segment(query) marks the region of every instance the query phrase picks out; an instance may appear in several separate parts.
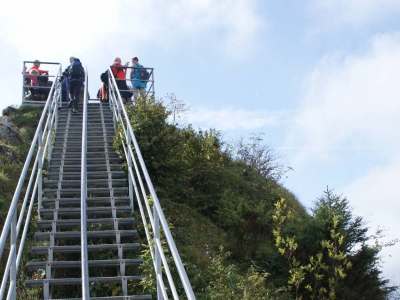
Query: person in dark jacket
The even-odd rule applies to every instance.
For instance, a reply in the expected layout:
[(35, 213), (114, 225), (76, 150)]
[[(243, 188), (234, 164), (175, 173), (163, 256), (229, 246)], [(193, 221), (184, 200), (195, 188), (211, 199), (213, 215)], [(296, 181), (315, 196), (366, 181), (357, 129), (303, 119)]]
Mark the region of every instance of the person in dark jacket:
[(69, 91), (68, 82), (69, 72), (72, 64), (75, 58), (75, 57), (72, 56), (69, 58), (70, 64), (64, 71), (59, 79), (60, 84), (61, 82), (62, 92), (62, 101), (69, 102)]
[(78, 112), (78, 104), (80, 100), (80, 91), (82, 87), (85, 80), (85, 73), (81, 63), (79, 59), (75, 57), (70, 67), (69, 72), (68, 83), (70, 95), (70, 101), (68, 105), (69, 109), (73, 107), (73, 112), (76, 113)]

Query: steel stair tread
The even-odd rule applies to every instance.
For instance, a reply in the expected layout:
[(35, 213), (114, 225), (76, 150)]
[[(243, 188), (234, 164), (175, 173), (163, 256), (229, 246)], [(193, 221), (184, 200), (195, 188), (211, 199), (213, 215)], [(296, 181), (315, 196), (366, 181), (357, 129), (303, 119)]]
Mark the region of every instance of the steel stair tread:
[[(114, 166), (121, 166), (121, 164), (91, 164), (87, 166), (109, 166), (107, 165)], [(69, 167), (77, 167), (81, 168), (81, 165), (79, 164), (75, 164), (77, 165), (64, 165), (64, 167), (68, 166)], [(48, 167), (56, 167), (56, 165), (51, 165)], [(90, 172), (92, 171), (88, 171), (88, 173)], [(52, 172), (55, 173), (57, 172)]]
[[(48, 282), (50, 286), (59, 285), (78, 285), (82, 283), (82, 279), (80, 278), (58, 278), (56, 279), (48, 279), (26, 280), (25, 282), (25, 286), (27, 287), (42, 286), (46, 281)], [(113, 277), (90, 277), (89, 279), (89, 283), (94, 282), (114, 282), (118, 281), (119, 282), (123, 280), (139, 280), (143, 278), (143, 276), (117, 276)]]
[[(91, 300), (152, 300), (152, 296), (150, 295), (130, 295), (126, 296), (116, 296), (106, 297), (108, 296), (102, 297), (90, 297)], [(65, 298), (61, 299), (57, 298), (58, 299), (52, 298), (54, 299), (43, 299), (46, 300), (82, 300), (82, 298)]]
[[(88, 215), (99, 214), (111, 214), (114, 209), (118, 213), (122, 213), (129, 214), (133, 211), (131, 206), (117, 206), (113, 207), (109, 206), (111, 207), (87, 207), (87, 213)], [(44, 217), (45, 216), (51, 216), (56, 212), (57, 212), (59, 216), (73, 216), (80, 215), (81, 209), (80, 207), (76, 207), (78, 208), (73, 208), (45, 209), (44, 208), (40, 209), (40, 215)]]
[[(128, 192), (128, 188), (126, 187), (114, 187), (112, 188), (87, 188), (87, 191), (88, 195), (93, 194), (91, 195), (95, 195), (107, 193), (109, 194), (111, 190), (115, 191), (113, 192), (119, 194)], [(45, 189), (44, 188), (43, 193), (45, 196), (49, 195), (53, 195), (57, 193), (59, 190), (63, 195), (66, 194), (72, 195), (71, 194), (80, 196), (81, 190), (80, 188), (63, 188), (61, 189)]]
[[(69, 137), (76, 138), (81, 138), (82, 136), (82, 130), (81, 128), (77, 129), (71, 129), (63, 128), (65, 129), (58, 130), (55, 137), (58, 139), (64, 140), (66, 137), (68, 142)], [(107, 128), (103, 129), (103, 128), (96, 129), (92, 128), (87, 134), (89, 139), (90, 138), (99, 137), (104, 137), (104, 134), (107, 138), (110, 137), (114, 137), (115, 132), (114, 128)]]
[[(49, 265), (54, 268), (81, 268), (81, 261), (40, 261), (36, 262), (32, 261), (27, 263), (28, 268), (32, 271), (35, 270), (42, 269)], [(122, 262), (126, 266), (138, 266), (145, 261), (142, 259), (111, 259), (109, 260), (88, 260), (89, 267), (118, 267)]]
[[(137, 230), (105, 230), (103, 231), (87, 231), (87, 238), (108, 238), (115, 237), (117, 233), (122, 237), (137, 237)], [(77, 238), (81, 238), (81, 231), (68, 231), (62, 232), (56, 231), (58, 232), (35, 232), (34, 236), (36, 241), (42, 241), (50, 239), (50, 235), (54, 235), (54, 237), (58, 239), (63, 238), (70, 239)]]
[[(89, 128), (87, 133), (89, 137), (90, 136), (97, 134), (101, 134), (106, 133), (107, 135), (110, 134), (115, 133), (115, 130), (113, 126), (104, 126), (100, 126), (96, 127), (91, 127), (89, 131)], [(56, 136), (63, 135), (71, 133), (71, 134), (82, 135), (82, 129), (80, 128), (72, 127), (64, 125), (60, 125), (57, 129), (56, 132)]]
[[(136, 251), (140, 250), (140, 243), (126, 243), (124, 244), (108, 244), (88, 245), (88, 252), (105, 251), (118, 251), (118, 248), (122, 248), (123, 250), (132, 251)], [(67, 246), (55, 246), (51, 247), (54, 253), (81, 253), (81, 245), (69, 245)], [(35, 246), (31, 248), (31, 253), (35, 255), (47, 255), (49, 247), (47, 246)]]
[[(98, 141), (102, 141), (106, 140), (108, 142), (112, 142), (114, 137), (110, 132), (97, 131), (90, 134), (92, 135), (88, 137), (88, 143), (92, 143)], [(57, 140), (54, 143), (54, 145), (58, 144), (69, 143), (74, 144), (81, 143), (81, 136), (77, 136), (73, 134), (71, 135), (72, 139), (68, 138), (70, 137), (69, 133), (62, 133), (62, 136), (56, 136)], [(106, 136), (104, 138), (104, 134), (105, 132)], [(95, 139), (97, 136), (97, 140)], [(58, 147), (60, 146), (55, 146)]]
[[(87, 179), (88, 185), (97, 182), (106, 182), (110, 181), (115, 182), (122, 181), (126, 182), (126, 179), (124, 178), (116, 178), (112, 179)], [(64, 183), (70, 183), (81, 182), (81, 180), (71, 179), (64, 179), (60, 182)], [(58, 183), (60, 180), (45, 180), (45, 183), (48, 184)]]
[[(43, 200), (42, 198), (42, 203), (43, 207), (44, 207), (52, 205), (54, 206), (56, 201), (58, 200), (60, 206), (65, 205), (76, 205), (80, 206), (81, 202), (80, 198), (58, 198), (60, 199), (52, 198), (44, 198)], [(106, 203), (110, 204), (111, 202), (111, 197), (94, 197), (92, 198), (88, 198), (87, 197), (86, 202), (88, 205), (93, 204), (102, 204)], [(115, 205), (124, 203), (125, 204), (129, 204), (130, 200), (129, 196), (115, 196), (117, 197), (113, 197), (114, 201)]]
[[(112, 143), (108, 143), (110, 144), (97, 146), (92, 146), (88, 147), (88, 152), (93, 152), (95, 153), (100, 151), (103, 152), (106, 147), (109, 153), (110, 152), (115, 152), (115, 149)], [(81, 151), (81, 147), (69, 146), (67, 144), (67, 147), (59, 146), (54, 146), (53, 149), (53, 153), (55, 150), (55, 153), (62, 152), (65, 150), (67, 151), (67, 150), (71, 152), (79, 152)], [(91, 149), (101, 149), (98, 151), (91, 151)]]
[[(90, 179), (90, 177), (94, 177), (100, 175), (105, 176), (103, 175), (108, 176), (108, 172), (98, 171), (94, 171), (90, 172), (87, 172), (87, 178)], [(109, 172), (111, 173), (113, 180), (116, 176), (120, 177), (118, 179), (126, 178), (125, 176), (125, 172), (123, 171), (113, 171)], [(75, 176), (75, 178), (81, 176), (81, 172), (62, 172), (63, 178), (68, 177)], [(47, 178), (51, 176), (51, 177), (60, 175), (60, 172), (48, 172), (46, 175)]]
[[(106, 142), (108, 144), (112, 144), (114, 140), (110, 139), (105, 139), (107, 140), (101, 139), (97, 139), (99, 140), (93, 140), (87, 141), (87, 146), (99, 145), (103, 146)], [(82, 145), (82, 141), (78, 139), (74, 140), (67, 140), (67, 143), (66, 141), (67, 146), (80, 146)], [(56, 141), (58, 142), (54, 142), (54, 146), (56, 147), (57, 145), (64, 144), (64, 141)]]
[[(61, 219), (59, 220), (37, 220), (37, 224), (40, 229), (52, 228), (53, 221), (54, 223), (55, 221), (57, 227), (73, 227), (80, 226), (81, 224), (81, 219)], [(134, 224), (135, 220), (134, 218), (99, 218), (97, 219), (87, 219), (87, 224), (94, 224), (98, 223), (105, 224), (113, 224), (115, 220), (117, 223), (118, 221), (118, 225), (130, 225)]]
[[(126, 186), (126, 179), (124, 178), (116, 179), (118, 178), (110, 179), (106, 178), (100, 179), (102, 178), (99, 178), (95, 179), (88, 179), (87, 181), (87, 185), (91, 187), (107, 187), (108, 189), (108, 184), (110, 181), (113, 187), (122, 187)], [(64, 179), (65, 180), (45, 180), (46, 189), (47, 188), (54, 188), (58, 186), (58, 183), (61, 183), (62, 188), (77, 188), (81, 186), (81, 180), (77, 180), (69, 179), (68, 180)]]
[[(106, 172), (108, 171), (107, 167), (109, 166), (110, 167), (110, 171), (121, 171), (122, 165), (123, 164), (108, 164), (110, 165), (104, 164), (93, 164), (87, 166), (87, 172), (99, 172), (104, 170)], [(77, 172), (81, 170), (81, 166), (79, 165), (65, 165), (63, 166), (62, 167), (62, 172)], [(57, 165), (50, 165), (49, 168), (51, 173), (53, 173), (61, 168), (61, 166)]]
[[(65, 121), (61, 121), (57, 127), (58, 131), (60, 129), (69, 128), (73, 128), (77, 129), (78, 128), (82, 128), (82, 119), (78, 120), (70, 120), (70, 121), (69, 125), (68, 123), (65, 119)], [(103, 124), (99, 122), (95, 123), (88, 123), (88, 130), (90, 129), (99, 128), (103, 129), (104, 128), (114, 128), (114, 124), (111, 122), (107, 122)], [(80, 122), (75, 122), (78, 121)]]
[[(88, 159), (87, 164), (88, 167), (93, 166), (102, 165), (113, 164), (117, 164), (121, 165), (123, 161), (119, 158), (109, 158), (108, 160), (104, 157), (96, 157), (94, 158)], [(64, 159), (63, 163), (61, 159), (56, 160), (52, 160), (50, 163), (50, 167), (54, 168), (55, 167), (60, 167), (62, 164), (64, 167), (71, 166), (76, 166), (78, 162), (80, 164), (82, 159), (78, 158), (73, 158), (75, 159)]]
[[(74, 152), (72, 153), (68, 152), (70, 153), (64, 153), (64, 158), (65, 160), (70, 159), (76, 159), (81, 158), (81, 153)], [(94, 156), (104, 158), (106, 157), (106, 153), (92, 152), (88, 152), (87, 155), (88, 157), (92, 157)], [(56, 153), (52, 153), (52, 157), (51, 157), (50, 161), (55, 160), (61, 160), (63, 156), (63, 154), (62, 152), (58, 152)], [(112, 151), (113, 152), (108, 152), (107, 154), (109, 158), (121, 158), (116, 152)]]

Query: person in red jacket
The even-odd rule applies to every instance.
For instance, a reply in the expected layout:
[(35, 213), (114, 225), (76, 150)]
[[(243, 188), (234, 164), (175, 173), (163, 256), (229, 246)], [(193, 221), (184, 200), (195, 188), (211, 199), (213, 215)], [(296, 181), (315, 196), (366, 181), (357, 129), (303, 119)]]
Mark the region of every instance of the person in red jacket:
[(49, 73), (49, 71), (45, 70), (41, 70), (39, 69), (40, 65), (40, 61), (39, 60), (35, 60), (33, 65), (29, 70), (29, 71), (34, 69), (35, 70), (39, 73), (39, 75), (45, 74), (48, 75)]
[(123, 103), (126, 103), (128, 96), (129, 93), (128, 88), (126, 82), (126, 69), (130, 62), (126, 62), (125, 65), (121, 65), (121, 60), (118, 56), (117, 58), (115, 58), (114, 62), (111, 68), (113, 74), (116, 80), (116, 83), (120, 93)]

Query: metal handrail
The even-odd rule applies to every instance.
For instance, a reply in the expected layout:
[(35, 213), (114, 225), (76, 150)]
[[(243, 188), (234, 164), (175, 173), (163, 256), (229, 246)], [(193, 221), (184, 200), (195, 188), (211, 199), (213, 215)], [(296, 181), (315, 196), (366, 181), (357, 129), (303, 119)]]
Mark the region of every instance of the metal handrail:
[[(40, 213), (42, 194), (42, 176), (43, 164), (47, 156), (52, 150), (51, 140), (58, 118), (58, 108), (61, 101), (61, 94), (55, 80), (51, 88), (33, 139), (12, 200), (10, 206), (8, 214), (5, 221), (0, 239), (0, 260), (4, 252), (7, 241), (9, 239), (10, 248), (5, 270), (0, 288), (0, 299), (3, 299), (7, 285), (8, 287), (7, 299), (15, 299), (16, 295), (16, 277), (23, 251), (30, 219), (32, 213), (36, 195), (38, 196), (38, 212), (40, 217)], [(19, 201), (22, 189), (31, 164), (35, 150), (37, 150), (29, 180), (22, 203)], [(57, 63), (51, 63), (59, 65), (56, 78), (61, 77), (61, 64)], [(25, 221), (22, 236), (20, 232), (23, 222)], [(18, 204), (22, 204), (18, 216)], [(30, 203), (28, 209), (26, 209), (29, 199), (30, 196)], [(26, 219), (24, 217), (26, 212)]]
[[(155, 95), (154, 86), (154, 68), (142, 67), (136, 67), (130, 66), (132, 67), (126, 66), (110, 66), (110, 68), (123, 69), (134, 69), (134, 68), (147, 70), (149, 73), (149, 78), (146, 80), (141, 80), (139, 81), (144, 81), (150, 85), (146, 88), (146, 96), (153, 96)], [(135, 81), (131, 78), (127, 78), (123, 79), (117, 78), (113, 78), (117, 81), (125, 81), (132, 84), (132, 86), (134, 85), (133, 81)], [(132, 92), (132, 90), (127, 89), (129, 90), (119, 90), (121, 93), (121, 91), (126, 92)], [(112, 71), (110, 74), (113, 75)]]
[[(185, 293), (187, 299), (196, 299), (170, 230), (149, 175), (142, 156), (127, 114), (121, 99), (114, 76), (109, 76), (109, 104), (113, 113), (114, 127), (119, 123), (123, 129), (120, 135), (123, 140), (123, 147), (127, 162), (128, 169), (129, 189), (129, 194), (133, 208), (133, 196), (135, 195), (137, 201), (154, 266), (157, 283), (157, 289), (158, 299), (168, 299), (167, 290), (163, 277), (163, 271), (168, 280), (169, 289), (174, 299), (179, 299), (173, 279), (162, 246), (160, 229), (163, 231), (164, 235), (177, 270), (179, 274)], [(148, 196), (148, 192), (152, 198), (152, 206), (149, 201)], [(111, 67), (108, 74), (112, 74)], [(142, 179), (143, 175), (145, 179), (144, 183)]]
[(87, 209), (86, 205), (87, 195), (87, 105), (88, 101), (87, 97), (88, 93), (88, 70), (86, 65), (85, 79), (85, 83), (83, 105), (82, 137), (81, 164), (81, 258), (82, 280), (82, 299), (90, 299), (89, 282), (88, 253), (87, 226)]

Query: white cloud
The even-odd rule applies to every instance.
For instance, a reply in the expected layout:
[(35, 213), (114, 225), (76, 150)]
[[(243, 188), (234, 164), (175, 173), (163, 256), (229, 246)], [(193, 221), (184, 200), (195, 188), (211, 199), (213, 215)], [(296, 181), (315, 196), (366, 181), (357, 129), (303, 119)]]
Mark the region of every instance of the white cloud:
[(131, 39), (136, 42), (145, 41), (150, 41), (165, 47), (184, 47), (191, 46), (201, 52), (204, 48), (213, 47), (217, 52), (222, 51), (221, 55), (228, 54), (233, 57), (255, 50), (257, 38), (264, 24), (257, 12), (257, 0), (240, 0), (236, 1), (222, 0), (217, 1), (207, 0), (192, 1), (178, 0), (151, 0), (139, 3), (127, 0), (122, 13), (123, 19), (128, 20), (132, 32)]
[[(346, 195), (354, 208), (354, 214), (364, 217), (368, 222), (369, 229), (372, 234), (376, 228), (387, 229), (387, 236), (386, 241), (400, 238), (400, 220), (398, 217), (398, 211), (400, 211), (400, 195), (398, 192), (400, 173), (400, 155), (397, 155), (389, 165), (377, 166), (372, 169), (367, 173), (351, 182), (344, 191), (344, 195)], [(400, 282), (400, 257), (395, 254), (400, 252), (400, 243), (393, 247), (389, 247), (383, 251), (384, 271), (384, 277), (391, 279), (398, 285)]]
[(297, 157), (306, 160), (320, 158), (327, 158), (334, 153), (336, 147), (366, 147), (373, 148), (399, 150), (400, 123), (399, 119), (400, 103), (399, 99), (400, 91), (400, 34), (380, 35), (371, 40), (371, 48), (365, 53), (357, 55), (328, 55), (318, 63), (305, 85), (305, 97), (301, 100), (296, 121), (290, 129), (287, 142), (289, 146), (305, 147), (313, 150), (301, 151)]
[(187, 116), (189, 123), (208, 128), (215, 128), (219, 130), (252, 130), (261, 128), (274, 126), (282, 122), (286, 122), (286, 116), (290, 113), (287, 111), (273, 111), (261, 110), (253, 111), (231, 107), (227, 107), (216, 110), (203, 107), (196, 107), (189, 112)]
[(0, 52), (8, 56), (2, 56), (4, 62), (3, 69), (18, 71), (13, 75), (12, 85), (5, 85), (0, 77), (0, 88), (11, 92), (2, 102), (4, 106), (19, 102), (20, 76), (20, 62), (27, 60), (55, 61), (66, 64), (71, 55), (78, 57), (89, 66), (90, 74), (97, 74), (90, 77), (91, 87), (99, 85), (98, 76), (116, 56), (126, 59), (134, 55), (144, 56), (148, 49), (170, 50), (178, 54), (186, 53), (190, 56), (202, 56), (203, 65), (207, 60), (207, 55), (213, 55), (230, 63), (257, 50), (257, 41), (264, 24), (257, 10), (258, 0), (240, 0), (236, 1), (222, 0), (213, 1), (209, 0), (190, 1), (178, 0), (149, 0), (145, 1), (131, 0), (111, 0), (106, 3), (93, 0), (72, 0), (65, 3), (56, 3), (50, 0), (37, 0), (34, 5), (28, 0), (17, 0), (13, 1), (0, 1)]
[(104, 5), (94, 0), (87, 0), (83, 1), (73, 0), (67, 2), (62, 5), (50, 0), (37, 0), (33, 6), (31, 1), (23, 0), (18, 0), (14, 1), (2, 1), (0, 9), (0, 18), (7, 23), (7, 27), (0, 27), (0, 36), (7, 39), (17, 48), (22, 52), (27, 52), (34, 56), (41, 57), (47, 59), (59, 58), (62, 53), (69, 57), (71, 52), (83, 51), (87, 48), (101, 40), (102, 36), (112, 30), (118, 18), (117, 6), (112, 4)]
[(327, 26), (339, 26), (350, 25), (356, 27), (371, 23), (379, 20), (383, 20), (390, 16), (396, 16), (400, 11), (400, 2), (396, 0), (324, 0), (311, 0), (311, 6), (317, 16), (322, 19)]

